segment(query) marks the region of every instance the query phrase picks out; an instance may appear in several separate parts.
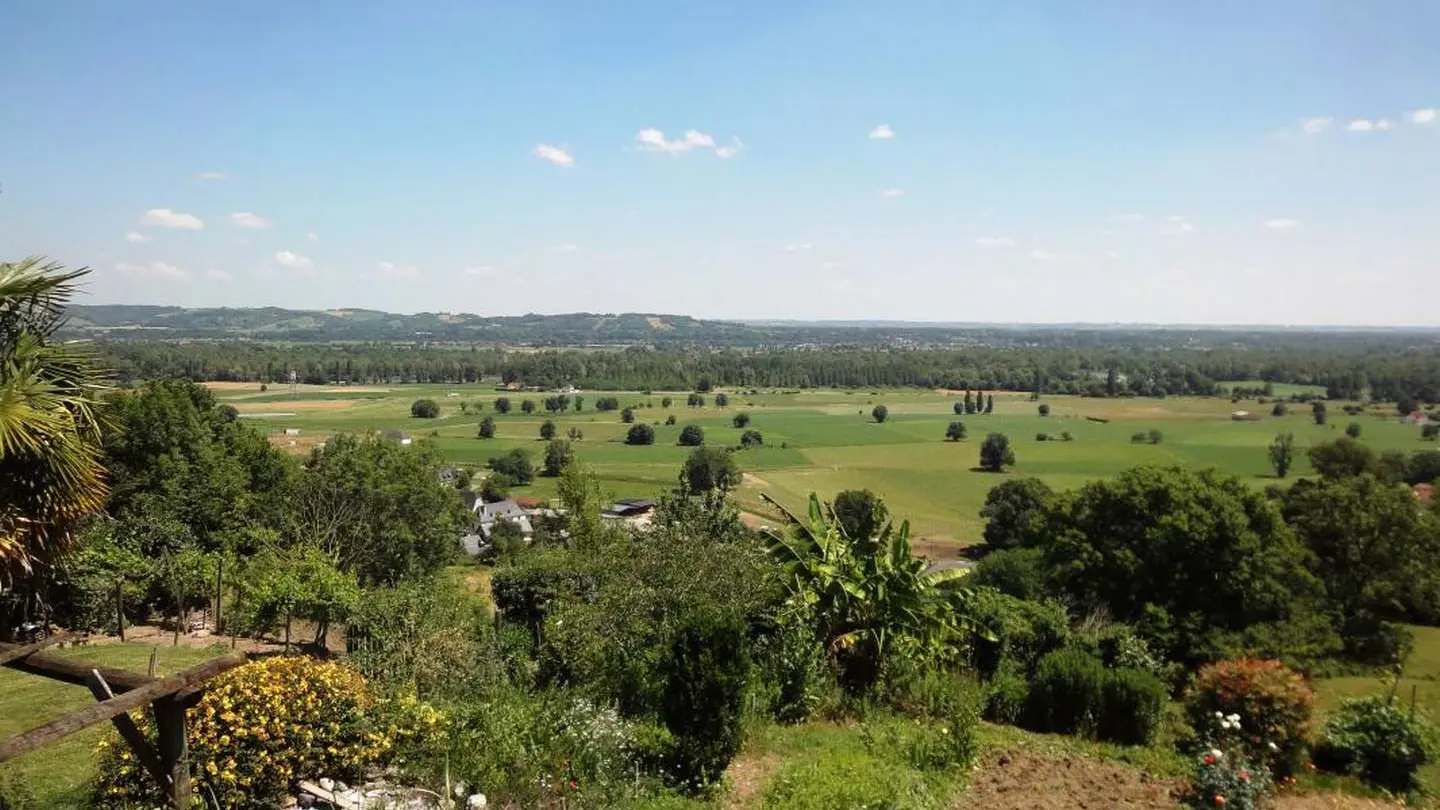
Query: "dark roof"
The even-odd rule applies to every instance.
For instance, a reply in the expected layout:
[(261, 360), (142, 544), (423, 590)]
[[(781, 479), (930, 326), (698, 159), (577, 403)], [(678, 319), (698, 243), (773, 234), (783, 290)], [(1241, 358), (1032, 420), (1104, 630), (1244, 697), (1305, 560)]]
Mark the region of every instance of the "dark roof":
[(651, 510), (655, 505), (655, 501), (647, 499), (625, 499), (616, 501), (609, 510), (611, 514), (624, 516), (629, 515), (642, 514)]

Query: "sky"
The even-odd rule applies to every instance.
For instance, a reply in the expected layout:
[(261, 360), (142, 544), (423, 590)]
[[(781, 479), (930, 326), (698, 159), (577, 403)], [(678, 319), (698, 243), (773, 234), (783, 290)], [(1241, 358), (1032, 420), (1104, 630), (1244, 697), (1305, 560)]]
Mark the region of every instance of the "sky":
[(484, 314), (644, 311), (718, 318), (867, 319), (1016, 322), (1435, 325), (1440, 227), (1440, 4), (1383, 0), (1217, 0), (1189, 3), (1146, 0), (732, 0), (726, 3), (305, 0), (228, 3), (169, 0), (11, 0), (0, 6), (0, 258), (38, 254), (92, 270), (83, 302), (469, 312)]

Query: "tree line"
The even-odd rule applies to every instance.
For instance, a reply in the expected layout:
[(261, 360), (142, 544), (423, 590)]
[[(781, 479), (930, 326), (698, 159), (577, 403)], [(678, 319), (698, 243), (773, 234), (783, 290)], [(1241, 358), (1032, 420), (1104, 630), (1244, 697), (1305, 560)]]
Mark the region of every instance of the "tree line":
[[(1309, 345), (1285, 342), (1197, 348), (1165, 345), (978, 345), (961, 348), (661, 349), (637, 347), (614, 350), (555, 349), (539, 351), (473, 346), (376, 343), (322, 344), (126, 341), (96, 343), (98, 358), (124, 382), (177, 376), (199, 381), (287, 382), (293, 370), (299, 381), (311, 384), (475, 383), (492, 380), (551, 389), (567, 385), (608, 390), (694, 390), (701, 382), (720, 387), (806, 388), (811, 387), (934, 387), (1117, 397), (1124, 396), (1215, 395), (1230, 393), (1232, 383), (1251, 381), (1322, 386), (1329, 398), (1440, 401), (1440, 353), (1407, 337), (1361, 339), (1316, 333)], [(1243, 387), (1239, 394), (1264, 395), (1264, 385)]]

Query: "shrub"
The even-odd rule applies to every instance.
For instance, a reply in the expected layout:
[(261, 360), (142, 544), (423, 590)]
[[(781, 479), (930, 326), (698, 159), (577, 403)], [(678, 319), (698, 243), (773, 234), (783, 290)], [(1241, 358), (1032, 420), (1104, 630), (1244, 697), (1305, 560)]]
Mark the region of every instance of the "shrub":
[(1199, 670), (1185, 701), (1187, 714), (1192, 727), (1203, 740), (1221, 737), (1220, 718), (1235, 714), (1239, 716), (1240, 740), (1256, 760), (1262, 762), (1278, 777), (1291, 776), (1299, 766), (1312, 728), (1315, 696), (1301, 675), (1275, 660), (1242, 659), (1216, 662)]
[(769, 711), (777, 722), (789, 724), (802, 722), (810, 717), (833, 681), (829, 677), (828, 662), (823, 649), (808, 626), (797, 621), (782, 624), (774, 632), (760, 638), (756, 643), (755, 656), (759, 676), (767, 691)]
[(737, 429), (744, 429), (749, 425), (751, 418), (747, 412), (736, 413), (732, 420), (732, 425)]
[(1050, 405), (1046, 403), (1041, 403), (1038, 407), (1038, 414), (1042, 417), (1049, 417), (1051, 410)]
[(633, 407), (626, 407), (621, 412), (621, 421), (624, 423), (633, 423), (635, 419), (634, 411)]
[(1157, 429), (1152, 429), (1146, 433), (1149, 444), (1159, 445), (1163, 440), (1163, 433)]
[(704, 435), (703, 431), (699, 426), (693, 425), (687, 425), (682, 429), (678, 438), (678, 445), (685, 446), (697, 447), (704, 444)]
[(980, 467), (988, 471), (995, 472), (1001, 472), (1005, 466), (1013, 466), (1015, 462), (1015, 457), (1007, 436), (999, 433), (990, 433), (983, 442), (980, 449)]
[(500, 456), (492, 457), (486, 464), (494, 473), (506, 475), (517, 485), (526, 485), (532, 482), (534, 477), (534, 469), (529, 456), (526, 452), (517, 447)]
[(487, 416), (481, 420), (478, 426), (478, 437), (482, 439), (489, 439), (494, 438), (496, 430), (494, 418)]
[[(363, 677), (341, 664), (302, 657), (274, 657), (249, 663), (211, 680), (203, 698), (188, 714), (187, 736), (196, 796), (204, 796), (218, 808), (274, 808), (298, 779), (323, 775), (354, 780), (366, 766), (379, 763), (396, 743), (421, 732), (418, 727), (400, 727), (383, 722)], [(100, 808), (155, 807), (165, 803), (127, 747), (102, 741), (100, 776), (93, 805)], [(419, 725), (435, 726), (442, 718), (429, 709), (417, 713)]]
[(1185, 796), (1186, 803), (1196, 810), (1212, 810), (1223, 807), (1227, 810), (1254, 810), (1261, 807), (1272, 783), (1271, 775), (1263, 764), (1253, 763), (1243, 751), (1226, 751), (1214, 746), (1197, 756), (1190, 789)]
[(1160, 724), (1168, 692), (1163, 682), (1152, 673), (1136, 668), (1122, 667), (1108, 670), (1104, 681), (1101, 705), (1097, 720), (1097, 735), (1102, 739), (1128, 745), (1146, 745), (1152, 740)]
[(743, 703), (751, 666), (744, 622), (736, 617), (702, 613), (692, 617), (676, 635), (664, 665), (667, 669), (661, 705), (661, 719), (675, 739), (671, 774), (681, 786), (694, 790), (704, 789), (718, 780), (741, 745)]
[(763, 446), (764, 442), (763, 435), (758, 431), (753, 429), (744, 431), (740, 439), (741, 448), (751, 449)]
[(573, 461), (574, 454), (569, 441), (558, 439), (553, 439), (547, 445), (543, 466), (543, 474), (548, 477), (558, 477), (564, 469)]
[(554, 421), (546, 419), (539, 428), (539, 436), (542, 440), (549, 441), (555, 438), (557, 429)]
[(1271, 411), (1271, 415), (1275, 417), (1282, 417), (1288, 414), (1288, 408), (1284, 402), (1276, 401)]
[(1043, 597), (1045, 584), (1043, 550), (1038, 548), (1015, 548), (996, 551), (985, 556), (976, 567), (968, 581), (978, 586), (988, 586), (1015, 598), (1025, 600), (1037, 600)]
[(1353, 774), (1374, 785), (1396, 792), (1410, 792), (1422, 787), (1417, 771), (1433, 760), (1437, 754), (1435, 728), (1424, 717), (1399, 705), (1390, 696), (1371, 696), (1346, 701), (1326, 720), (1321, 741), (1313, 754), (1316, 765), (1330, 771)]
[(967, 435), (967, 429), (963, 422), (957, 420), (949, 423), (946, 432), (946, 439), (950, 441), (959, 441), (965, 439)]
[(1003, 668), (992, 677), (986, 686), (984, 715), (985, 719), (995, 723), (1014, 724), (1019, 721), (1024, 710), (1030, 685), (1023, 673), (1013, 666), (1008, 666)]
[(1061, 436), (1061, 441), (1068, 442), (1073, 441), (1073, 435), (1068, 431), (1062, 431)]
[(1036, 441), (1041, 442), (1047, 441), (1051, 438), (1047, 433), (1041, 432), (1036, 434)]
[(1362, 431), (1362, 426), (1356, 422), (1352, 422), (1347, 425), (1345, 432), (1346, 435), (1351, 438), (1356, 439), (1360, 438)]
[(626, 444), (633, 445), (650, 445), (654, 443), (655, 436), (653, 428), (645, 424), (635, 424), (628, 430), (626, 438)]
[(1036, 731), (1074, 734), (1093, 732), (1104, 695), (1105, 670), (1099, 659), (1082, 650), (1066, 648), (1046, 654), (1036, 666), (1024, 713), (1025, 724)]
[(413, 402), (410, 410), (412, 417), (430, 419), (438, 417), (440, 413), (439, 407), (435, 401), (430, 399), (420, 399)]
[(1026, 601), (984, 588), (976, 588), (973, 594), (972, 614), (976, 622), (989, 631), (993, 639), (975, 638), (971, 652), (972, 662), (982, 677), (989, 677), (1000, 671), (1007, 661), (1016, 663), (1022, 671), (1031, 671), (1042, 657), (1060, 648), (1068, 635), (1068, 618), (1058, 603)]
[(883, 404), (877, 404), (872, 410), (872, 417), (876, 423), (884, 423), (888, 417), (888, 408)]
[(667, 426), (672, 426), (676, 424), (676, 418), (674, 414), (671, 414), (666, 417), (664, 424)]
[(1146, 432), (1135, 432), (1130, 438), (1131, 443), (1146, 443), (1148, 439)]

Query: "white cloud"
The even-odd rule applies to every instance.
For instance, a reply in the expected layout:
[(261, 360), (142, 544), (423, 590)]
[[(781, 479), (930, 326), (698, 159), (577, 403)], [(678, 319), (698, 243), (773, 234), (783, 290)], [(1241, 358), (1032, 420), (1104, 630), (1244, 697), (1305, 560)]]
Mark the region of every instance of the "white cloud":
[(319, 241), (319, 237), (317, 233), (313, 232), (309, 232), (307, 235), (307, 239), (310, 244), (317, 244)]
[(1189, 222), (1180, 216), (1169, 216), (1166, 221), (1168, 223), (1161, 233), (1168, 235), (1182, 235), (1190, 233), (1194, 231), (1194, 226)]
[(718, 147), (715, 151), (716, 156), (723, 159), (733, 157), (741, 152), (744, 147), (743, 142), (738, 138), (733, 138), (731, 144), (724, 146)]
[(226, 271), (212, 268), (205, 273), (206, 278), (216, 281), (229, 281), (233, 280), (233, 275)]
[(418, 267), (413, 265), (401, 265), (396, 263), (385, 261), (376, 263), (382, 277), (401, 279), (412, 279), (416, 278), (420, 275), (420, 271)]
[(1144, 214), (1126, 213), (1110, 215), (1109, 221), (1119, 223), (1135, 224), (1144, 222), (1146, 218)]
[(1333, 122), (1333, 118), (1327, 117), (1314, 117), (1312, 118), (1301, 119), (1300, 123), (1302, 131), (1306, 134), (1311, 135), (1319, 134), (1329, 129)]
[(897, 135), (891, 126), (887, 124), (881, 124), (870, 131), (868, 137), (871, 139), (892, 139)]
[(130, 231), (125, 235), (124, 240), (130, 244), (143, 244), (151, 241), (151, 238), (143, 234), (136, 231)]
[(214, 182), (224, 181), (229, 179), (229, 175), (225, 172), (213, 171), (205, 171), (196, 175), (196, 179), (203, 181)]
[(194, 230), (200, 230), (204, 228), (204, 222), (192, 214), (176, 212), (166, 208), (159, 208), (146, 211), (139, 223), (146, 225), (154, 225), (171, 229)]
[(124, 275), (138, 281), (183, 281), (188, 279), (188, 273), (179, 267), (160, 261), (156, 261), (147, 264), (143, 264), (123, 262), (116, 265), (116, 270)]
[(740, 153), (744, 149), (743, 142), (738, 138), (732, 138), (731, 144), (719, 146), (712, 135), (694, 129), (686, 130), (680, 138), (673, 140), (668, 139), (663, 131), (653, 128), (645, 128), (638, 132), (633, 138), (640, 150), (660, 152), (676, 155), (697, 149), (712, 149), (717, 157), (730, 158)]
[(238, 227), (249, 229), (266, 229), (270, 228), (270, 224), (264, 217), (248, 212), (238, 212), (230, 215), (231, 222)]
[(784, 251), (791, 252), (806, 251), (812, 249), (812, 243), (807, 242), (805, 243), (795, 243), (789, 244), (784, 247)]
[(1372, 131), (1376, 128), (1375, 123), (1367, 119), (1354, 119), (1349, 122), (1346, 127), (1346, 131), (1351, 132), (1367, 132)]
[(1298, 221), (1290, 218), (1273, 218), (1265, 221), (1263, 226), (1269, 229), (1282, 230), (1294, 228), (1299, 225)]
[(1408, 115), (1412, 123), (1423, 125), (1434, 123), (1440, 115), (1440, 111), (1435, 108), (1422, 108), (1410, 112)]
[(899, 188), (891, 188), (880, 191), (879, 196), (883, 199), (891, 199), (900, 197), (904, 195), (905, 191)]
[(273, 258), (276, 263), (280, 265), (291, 269), (304, 270), (313, 269), (314, 265), (313, 261), (308, 257), (286, 250), (275, 253)]
[(1015, 246), (1017, 243), (1014, 238), (1003, 236), (986, 236), (975, 238), (974, 244), (983, 248), (1002, 248)]
[(1377, 130), (1387, 131), (1395, 127), (1395, 120), (1383, 118), (1376, 121), (1375, 124)]
[(558, 166), (566, 168), (572, 167), (575, 162), (573, 157), (564, 148), (544, 143), (535, 145), (534, 150), (535, 155)]

